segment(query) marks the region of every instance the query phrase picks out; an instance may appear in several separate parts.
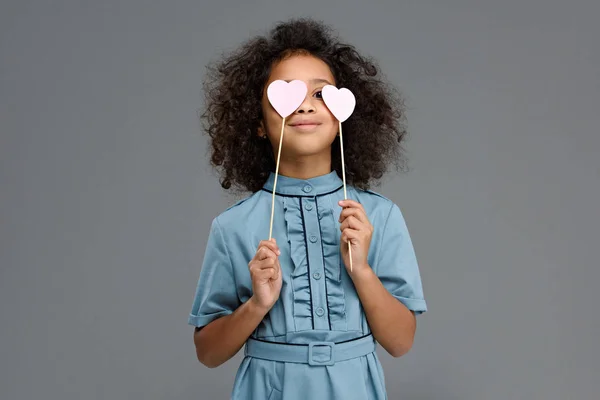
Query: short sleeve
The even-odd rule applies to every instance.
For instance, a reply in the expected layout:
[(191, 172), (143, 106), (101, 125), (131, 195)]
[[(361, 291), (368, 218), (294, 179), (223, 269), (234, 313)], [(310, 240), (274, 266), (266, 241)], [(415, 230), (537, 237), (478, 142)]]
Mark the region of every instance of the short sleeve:
[(421, 279), (415, 252), (412, 243), (404, 218), (398, 206), (393, 203), (386, 220), (380, 242), (379, 253), (374, 270), (384, 286), (391, 294), (417, 315), (427, 311), (427, 306), (424, 298)]
[(233, 269), (222, 230), (216, 217), (212, 222), (197, 286), (191, 312), (188, 318), (188, 324), (201, 327), (220, 317), (233, 313), (241, 304), (237, 295), (236, 287)]

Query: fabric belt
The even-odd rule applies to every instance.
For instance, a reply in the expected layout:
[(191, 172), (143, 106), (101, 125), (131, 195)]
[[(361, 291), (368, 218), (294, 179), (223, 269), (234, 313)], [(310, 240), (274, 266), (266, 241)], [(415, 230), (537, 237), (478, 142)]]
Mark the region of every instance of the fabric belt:
[(255, 357), (256, 358), (282, 362), (303, 363), (311, 365), (333, 365), (337, 362), (351, 359), (366, 355), (375, 351), (376, 347), (376, 343), (372, 334), (348, 341), (340, 342), (315, 341), (305, 344), (293, 344), (277, 342), (265, 341), (259, 339), (249, 338), (246, 343), (244, 351), (245, 356)]

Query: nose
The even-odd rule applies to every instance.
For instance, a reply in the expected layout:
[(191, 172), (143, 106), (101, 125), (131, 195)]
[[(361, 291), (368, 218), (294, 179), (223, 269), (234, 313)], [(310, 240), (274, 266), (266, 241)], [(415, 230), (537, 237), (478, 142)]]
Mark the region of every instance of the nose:
[(296, 113), (300, 114), (309, 113), (315, 113), (316, 109), (312, 101), (312, 96), (311, 98), (310, 95), (305, 97), (304, 101), (302, 103), (296, 111)]

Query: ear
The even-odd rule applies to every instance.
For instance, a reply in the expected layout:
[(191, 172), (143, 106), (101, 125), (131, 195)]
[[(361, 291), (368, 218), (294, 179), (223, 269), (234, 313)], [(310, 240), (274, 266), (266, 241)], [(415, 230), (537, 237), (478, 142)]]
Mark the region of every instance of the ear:
[(265, 132), (264, 126), (264, 122), (261, 120), (259, 125), (257, 129), (257, 135), (258, 137), (262, 137), (266, 135)]

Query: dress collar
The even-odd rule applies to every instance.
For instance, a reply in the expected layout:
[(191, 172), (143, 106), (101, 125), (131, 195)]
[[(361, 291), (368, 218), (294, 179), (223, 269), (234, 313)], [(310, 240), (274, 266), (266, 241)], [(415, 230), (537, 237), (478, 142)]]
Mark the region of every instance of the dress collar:
[[(276, 190), (276, 194), (280, 195), (301, 196), (305, 196), (310, 197), (330, 193), (338, 190), (343, 186), (343, 182), (338, 175), (336, 169), (327, 174), (306, 179), (302, 179), (290, 177), (279, 174), (277, 175)], [(268, 178), (262, 189), (271, 193), (273, 192), (275, 176), (275, 172), (271, 172)]]

